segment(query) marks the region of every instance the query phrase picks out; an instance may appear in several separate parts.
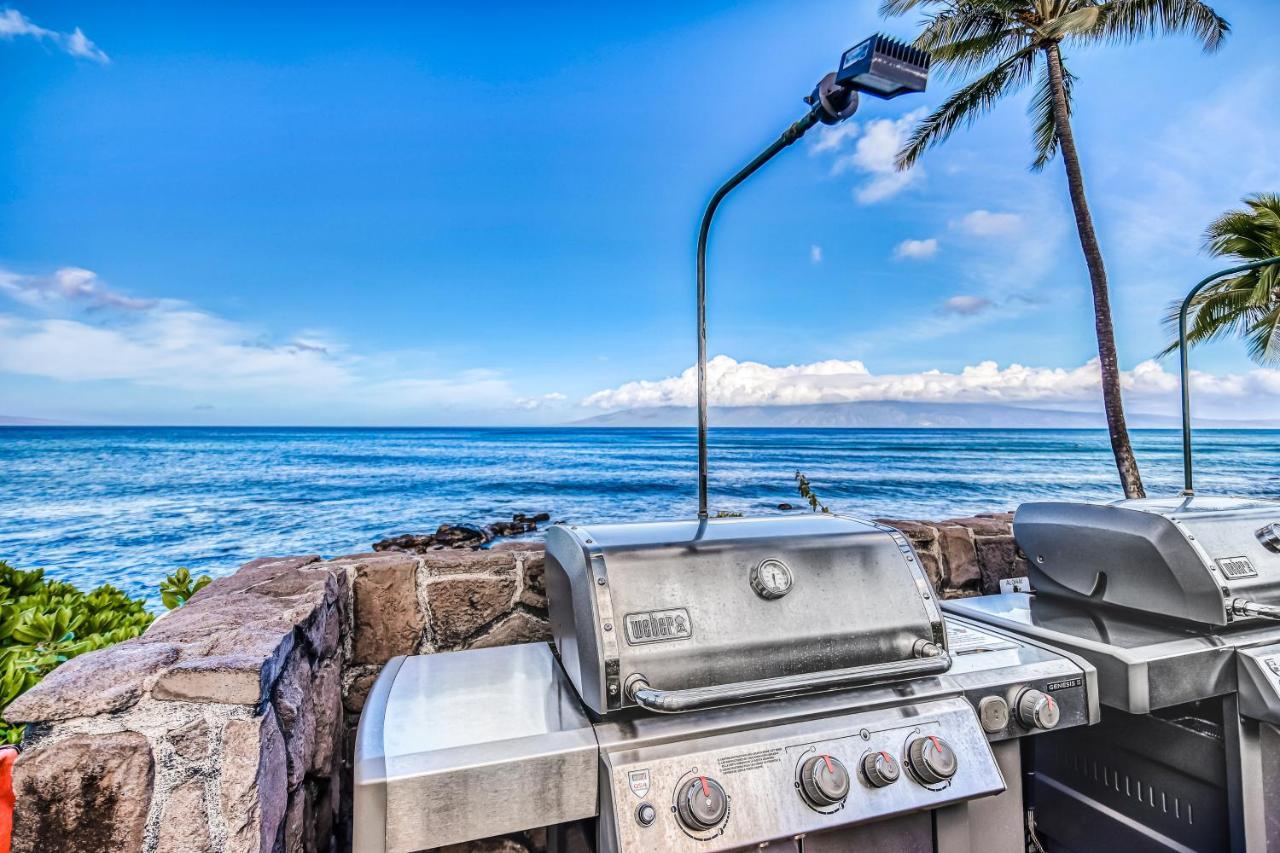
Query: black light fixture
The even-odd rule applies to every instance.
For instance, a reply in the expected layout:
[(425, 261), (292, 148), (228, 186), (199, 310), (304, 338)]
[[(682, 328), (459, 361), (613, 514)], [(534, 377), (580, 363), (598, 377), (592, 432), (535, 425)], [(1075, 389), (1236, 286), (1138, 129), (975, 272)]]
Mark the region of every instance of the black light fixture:
[(708, 515), (707, 402), (706, 369), (705, 255), (711, 221), (717, 208), (726, 195), (781, 151), (797, 141), (818, 122), (832, 126), (851, 117), (859, 107), (859, 91), (886, 100), (906, 94), (925, 91), (931, 55), (924, 51), (882, 35), (877, 34), (844, 52), (838, 70), (825, 75), (805, 101), (812, 108), (805, 116), (790, 126), (775, 142), (727, 181), (714, 193), (703, 215), (697, 245), (697, 324), (698, 468), (698, 517), (705, 520)]

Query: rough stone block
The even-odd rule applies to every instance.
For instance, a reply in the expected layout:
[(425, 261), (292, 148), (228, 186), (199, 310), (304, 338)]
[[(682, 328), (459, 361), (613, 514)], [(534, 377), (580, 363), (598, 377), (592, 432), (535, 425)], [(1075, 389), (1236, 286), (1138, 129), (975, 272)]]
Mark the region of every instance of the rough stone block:
[(210, 738), (211, 732), (210, 727), (203, 717), (197, 717), (182, 725), (169, 730), (166, 738), (178, 756), (189, 761), (203, 761), (208, 758), (211, 750)]
[(1027, 561), (1020, 555), (1013, 536), (1002, 536), (998, 537), (979, 537), (976, 542), (976, 548), (981, 571), (981, 584), (983, 593), (999, 593), (999, 583), (1001, 579), (1028, 575), (1029, 568)]
[(522, 581), (521, 585), (520, 602), (530, 607), (545, 611), (548, 605), (545, 584), (545, 552), (540, 550), (536, 551), (531, 550), (518, 555), (517, 559)]
[(149, 643), (133, 640), (71, 659), (54, 670), (37, 685), (16, 699), (4, 709), (4, 718), (10, 722), (56, 721), (122, 711), (134, 705), (143, 694), (147, 680), (179, 658), (179, 646), (166, 643)]
[(940, 561), (936, 555), (930, 551), (917, 549), (916, 553), (931, 585), (935, 591), (940, 592), (944, 589), (944, 582), (942, 576)]
[(284, 742), (273, 710), (269, 706), (263, 715), (246, 719), (232, 719), (225, 724), (222, 734), (222, 760), (219, 766), (220, 804), (227, 827), (226, 850), (230, 853), (271, 853), (288, 806), (287, 761)]
[(447, 550), (426, 552), (420, 556), (423, 568), (427, 575), (431, 577), (464, 574), (515, 575), (517, 553), (511, 551), (477, 550)]
[(214, 845), (211, 838), (208, 822), (203, 779), (195, 778), (181, 784), (172, 790), (162, 809), (155, 853), (214, 853)]
[(152, 692), (156, 699), (195, 702), (207, 702), (256, 706), (260, 704), (275, 675), (276, 667), (272, 659), (250, 654), (238, 654), (193, 659), (176, 665), (163, 674), (156, 682)]
[(286, 745), (288, 776), (288, 786), (291, 790), (299, 786), (310, 768), (315, 748), (316, 728), (314, 698), (311, 668), (305, 655), (295, 650), (273, 689), (272, 700)]
[(393, 656), (415, 653), (425, 627), (425, 620), (418, 603), (416, 583), (417, 558), (404, 554), (385, 554), (357, 563), (354, 582), (353, 653), (352, 664), (383, 664)]
[(336, 659), (329, 659), (315, 669), (311, 689), (314, 706), (314, 747), (311, 757), (310, 770), (314, 774), (326, 777), (334, 770), (344, 720), (340, 665)]
[(988, 514), (978, 516), (947, 520), (941, 523), (947, 526), (960, 526), (968, 528), (975, 536), (991, 536), (1010, 535), (1012, 531), (1012, 514)]
[(154, 784), (154, 761), (150, 744), (144, 736), (135, 732), (120, 732), (112, 734), (90, 735), (79, 734), (37, 745), (20, 755), (13, 772), (16, 804), (12, 853), (100, 853), (104, 851), (131, 853), (143, 850), (143, 837)]
[(947, 526), (939, 528), (939, 545), (945, 567), (945, 577), (947, 585), (954, 588), (959, 588), (978, 583), (981, 578), (980, 568), (978, 563), (973, 534), (968, 528), (960, 526)]
[(343, 693), (343, 705), (347, 713), (358, 716), (379, 673), (380, 669), (369, 669), (371, 670), (356, 673), (350, 680)]
[(898, 530), (914, 543), (932, 543), (937, 539), (938, 531), (934, 526), (923, 522), (908, 520), (877, 519), (877, 522), (894, 528)]
[(514, 576), (470, 576), (433, 578), (427, 582), (427, 602), (430, 613), (430, 624), (438, 649), (457, 647), (467, 638), (512, 608), (517, 585)]
[(469, 648), (482, 648), (534, 642), (545, 642), (551, 639), (550, 625), (547, 621), (524, 611), (518, 610), (504, 617), (476, 639), (467, 644)]

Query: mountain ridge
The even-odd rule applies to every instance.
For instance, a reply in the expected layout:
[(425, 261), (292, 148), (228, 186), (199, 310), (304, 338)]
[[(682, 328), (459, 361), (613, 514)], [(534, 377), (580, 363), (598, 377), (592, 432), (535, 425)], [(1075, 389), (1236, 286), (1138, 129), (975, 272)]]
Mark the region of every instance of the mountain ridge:
[[(1106, 428), (1103, 412), (1088, 412), (981, 403), (937, 403), (886, 401), (855, 402), (767, 406), (715, 406), (710, 408), (709, 421), (716, 427), (873, 428), (1000, 429), (1040, 428), (1047, 429)], [(690, 427), (696, 424), (694, 407), (660, 406), (619, 410), (572, 422), (573, 426), (630, 427)], [(1195, 426), (1202, 428), (1280, 429), (1280, 421), (1252, 420), (1196, 419)], [(1133, 412), (1129, 417), (1130, 428), (1179, 428), (1179, 417)]]

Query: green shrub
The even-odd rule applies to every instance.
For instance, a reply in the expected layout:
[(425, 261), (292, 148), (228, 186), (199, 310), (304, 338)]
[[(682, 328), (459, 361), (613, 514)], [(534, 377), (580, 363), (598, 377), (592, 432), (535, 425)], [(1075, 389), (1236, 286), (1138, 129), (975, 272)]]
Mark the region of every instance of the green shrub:
[[(19, 571), (0, 560), (0, 710), (59, 665), (72, 657), (139, 636), (155, 618), (144, 609), (144, 600), (131, 598), (110, 585), (104, 585), (86, 594), (70, 584), (45, 579), (43, 570)], [(22, 728), (0, 721), (0, 743), (15, 743), (21, 739)]]
[(162, 601), (167, 609), (172, 610), (182, 606), (192, 596), (211, 582), (211, 576), (203, 575), (193, 580), (188, 569), (184, 566), (161, 582), (160, 589)]

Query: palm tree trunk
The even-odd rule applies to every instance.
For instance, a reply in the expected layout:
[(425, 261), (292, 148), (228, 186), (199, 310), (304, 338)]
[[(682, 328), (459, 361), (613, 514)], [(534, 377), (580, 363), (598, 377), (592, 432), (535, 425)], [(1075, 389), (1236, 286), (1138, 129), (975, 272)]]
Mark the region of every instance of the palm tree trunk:
[(1057, 42), (1045, 46), (1045, 55), (1053, 97), (1055, 123), (1079, 237), (1091, 280), (1104, 406), (1114, 456), (1125, 495), (1129, 498), (1146, 497), (1130, 441), (1123, 408), (1120, 378), (1106, 271), (1087, 201), (1082, 172), (1070, 122), (1060, 52)]

